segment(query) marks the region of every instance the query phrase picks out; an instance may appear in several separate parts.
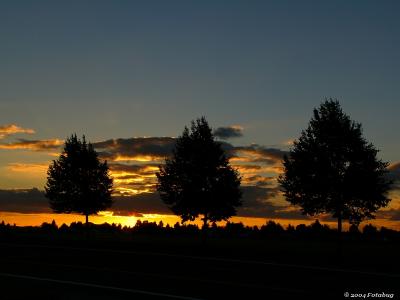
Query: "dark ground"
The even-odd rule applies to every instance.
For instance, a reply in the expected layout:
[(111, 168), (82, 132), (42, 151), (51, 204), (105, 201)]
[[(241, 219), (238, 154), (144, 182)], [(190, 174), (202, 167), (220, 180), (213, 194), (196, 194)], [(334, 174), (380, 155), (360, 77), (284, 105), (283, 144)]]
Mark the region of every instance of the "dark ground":
[(346, 241), (339, 259), (335, 242), (329, 241), (229, 238), (209, 238), (206, 243), (197, 237), (170, 237), (141, 235), (125, 241), (116, 241), (93, 238), (89, 241), (83, 240), (68, 240), (57, 238), (14, 237), (0, 239), (0, 299), (182, 299), (346, 299), (343, 293), (395, 293), (394, 298), (399, 298), (400, 283), (399, 260), (400, 246), (396, 243), (372, 242), (364, 243)]

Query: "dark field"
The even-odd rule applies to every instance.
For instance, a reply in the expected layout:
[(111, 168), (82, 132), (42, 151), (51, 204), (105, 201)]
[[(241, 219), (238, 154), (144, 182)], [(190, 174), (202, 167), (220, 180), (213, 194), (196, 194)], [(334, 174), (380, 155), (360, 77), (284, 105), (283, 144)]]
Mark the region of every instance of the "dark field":
[(0, 248), (1, 266), (0, 271), (1, 299), (345, 299), (344, 293), (395, 293), (394, 298), (398, 298), (400, 277), (398, 256), (400, 247), (398, 242), (386, 241), (357, 241), (345, 240), (340, 255), (335, 240), (319, 240), (283, 238), (216, 237), (211, 235), (205, 240), (198, 236), (165, 236), (150, 234), (139, 234), (122, 237), (92, 234), (88, 238), (84, 235), (43, 234), (28, 232), (1, 235)]

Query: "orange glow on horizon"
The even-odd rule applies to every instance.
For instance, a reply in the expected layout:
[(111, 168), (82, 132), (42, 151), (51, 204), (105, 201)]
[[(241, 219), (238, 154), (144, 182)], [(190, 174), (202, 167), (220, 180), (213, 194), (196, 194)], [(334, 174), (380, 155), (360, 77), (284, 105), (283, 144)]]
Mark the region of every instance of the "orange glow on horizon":
[[(64, 223), (68, 225), (74, 222), (85, 222), (85, 218), (83, 215), (71, 214), (55, 214), (51, 213), (31, 214), (0, 212), (0, 221), (3, 221), (7, 224), (15, 224), (18, 226), (39, 226), (45, 222), (50, 223), (54, 220), (58, 226), (62, 225)], [(158, 223), (162, 221), (164, 226), (168, 224), (173, 227), (176, 222), (180, 223), (180, 218), (175, 215), (149, 214), (144, 214), (141, 216), (130, 215), (132, 216), (119, 216), (115, 215), (111, 212), (106, 211), (89, 217), (89, 221), (95, 224), (109, 223), (120, 224), (123, 226), (133, 227), (138, 220)], [(265, 218), (245, 217), (235, 216), (230, 219), (230, 222), (238, 223), (241, 222), (246, 226), (255, 226), (260, 227), (270, 220), (280, 223), (285, 228), (290, 224), (294, 226), (301, 224), (309, 225), (315, 221), (314, 219), (279, 219)], [(384, 226), (391, 229), (400, 230), (400, 226), (399, 222), (379, 219), (363, 222), (360, 226), (361, 229), (367, 224), (372, 224), (378, 227)], [(322, 224), (326, 224), (331, 228), (335, 229), (338, 224), (334, 221), (330, 222), (321, 222)], [(188, 224), (195, 224), (201, 227), (202, 222), (199, 218), (193, 222), (188, 222)], [(346, 221), (343, 225), (345, 231), (348, 229), (349, 225)], [(223, 221), (217, 223), (220, 227), (227, 223)]]
[(49, 166), (49, 164), (39, 164), (41, 163), (36, 164), (16, 163), (11, 163), (7, 165), (7, 170), (11, 171), (12, 172), (22, 172), (26, 174), (36, 175), (40, 174), (44, 174), (45, 175)]
[(147, 155), (127, 156), (118, 155), (118, 156), (113, 159), (113, 161), (117, 162), (124, 161), (131, 161), (146, 162), (157, 161), (161, 159), (162, 157), (153, 156)]

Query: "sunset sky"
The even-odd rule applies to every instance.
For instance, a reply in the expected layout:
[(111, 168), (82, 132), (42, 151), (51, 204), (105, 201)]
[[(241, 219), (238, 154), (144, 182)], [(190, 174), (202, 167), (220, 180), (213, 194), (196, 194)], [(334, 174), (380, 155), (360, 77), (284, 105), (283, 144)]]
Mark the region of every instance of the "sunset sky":
[[(132, 218), (147, 216), (158, 220), (169, 213), (154, 190), (156, 168), (171, 152), (175, 139), (194, 118), (205, 116), (243, 177), (244, 205), (239, 211), (240, 217), (260, 217), (260, 225), (266, 218), (294, 222), (308, 220), (282, 198), (275, 180), (281, 171), (281, 158), (311, 118), (313, 109), (327, 97), (338, 98), (345, 112), (353, 119), (362, 123), (365, 137), (380, 150), (379, 157), (390, 163), (390, 175), (395, 181), (400, 175), (400, 73), (400, 1), (114, 1), (10, 1), (0, 1), (0, 219), (21, 224), (37, 224), (53, 216), (45, 215), (51, 212), (42, 193), (48, 165), (60, 153), (65, 138), (73, 133), (84, 134), (110, 166), (115, 185), (115, 203), (112, 214), (132, 226)], [(390, 194), (392, 201), (389, 207), (378, 213), (378, 224), (400, 229), (400, 192), (395, 185)], [(118, 221), (108, 212), (98, 220)]]

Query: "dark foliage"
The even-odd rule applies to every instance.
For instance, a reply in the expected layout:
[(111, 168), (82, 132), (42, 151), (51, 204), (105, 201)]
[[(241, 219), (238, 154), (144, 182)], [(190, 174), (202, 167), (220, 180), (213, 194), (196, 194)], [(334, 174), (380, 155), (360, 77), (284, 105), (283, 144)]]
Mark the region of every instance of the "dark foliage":
[(342, 110), (338, 101), (330, 99), (321, 104), (319, 108), (314, 110), (314, 115), (309, 124), (307, 129), (302, 132), (300, 138), (294, 142), (294, 145), (288, 156), (284, 156), (284, 174), (278, 178), (287, 201), (295, 205), (300, 205), (303, 214), (312, 215), (327, 213), (338, 219), (338, 229), (340, 233), (342, 220), (348, 220), (352, 224), (358, 225), (362, 220), (374, 218), (374, 214), (378, 209), (387, 205), (390, 200), (386, 196), (390, 183), (385, 176), (388, 164), (377, 158), (378, 150), (362, 136), (361, 124), (353, 121)]
[[(225, 226), (212, 225), (209, 229), (210, 238), (246, 239), (267, 240), (292, 240), (323, 241), (336, 240), (336, 230), (332, 229), (317, 220), (310, 225), (300, 224), (296, 226), (289, 225), (285, 228), (281, 225), (273, 221), (268, 221), (260, 227), (254, 226), (246, 226), (242, 223), (237, 223), (227, 222)], [(172, 226), (160, 223), (139, 220), (134, 227), (121, 226), (120, 224), (110, 224), (106, 223), (97, 225), (90, 223), (91, 231), (94, 238), (104, 238), (126, 240), (136, 236), (155, 237), (190, 237), (197, 238), (201, 236), (201, 230), (197, 225), (176, 223)], [(51, 223), (44, 223), (38, 227), (20, 227), (0, 222), (0, 237), (21, 233), (38, 234), (42, 234), (43, 237), (58, 238), (68, 237), (73, 239), (86, 238), (86, 225), (80, 222), (74, 222), (69, 225), (63, 224), (59, 227), (54, 221)], [(352, 224), (347, 232), (343, 232), (344, 238), (350, 241), (355, 241), (400, 242), (400, 232), (384, 227), (378, 228), (370, 224), (366, 224), (361, 230), (356, 226)]]
[(86, 216), (86, 222), (88, 222), (88, 216), (109, 208), (112, 204), (111, 195), (113, 182), (109, 175), (109, 171), (107, 162), (100, 162), (97, 154), (92, 145), (86, 142), (84, 135), (82, 141), (78, 139), (76, 135), (73, 135), (65, 141), (64, 149), (58, 159), (53, 161), (48, 170), (47, 183), (45, 187), (45, 194), (49, 201), (50, 205), (54, 212), (59, 213), (69, 213), (74, 212), (82, 214)]
[(177, 139), (173, 155), (171, 159), (166, 159), (165, 165), (161, 166), (157, 174), (158, 182), (157, 189), (162, 199), (174, 213), (182, 218), (182, 222), (195, 219), (202, 214), (205, 227), (208, 221), (213, 222), (227, 219), (236, 214), (236, 207), (241, 206), (240, 178), (237, 171), (230, 166), (221, 144), (215, 141), (212, 131), (204, 117), (192, 122), (190, 131), (186, 126), (182, 135)]

